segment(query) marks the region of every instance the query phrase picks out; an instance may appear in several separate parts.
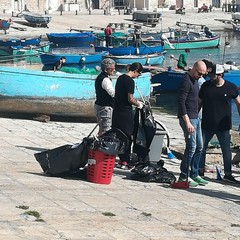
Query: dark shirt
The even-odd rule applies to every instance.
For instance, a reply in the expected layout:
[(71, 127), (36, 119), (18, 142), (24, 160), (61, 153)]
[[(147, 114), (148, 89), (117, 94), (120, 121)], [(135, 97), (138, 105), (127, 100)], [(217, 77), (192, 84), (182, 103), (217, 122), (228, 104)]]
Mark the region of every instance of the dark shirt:
[(119, 110), (131, 110), (132, 112), (132, 106), (130, 102), (128, 100), (128, 93), (129, 93), (133, 94), (134, 92), (135, 83), (133, 79), (127, 75), (125, 74), (122, 75), (118, 77), (115, 88), (115, 103), (114, 108), (118, 109)]
[(63, 62), (60, 60), (58, 60), (54, 65), (54, 70), (53, 68), (54, 71), (59, 70), (60, 70), (63, 65)]
[(197, 119), (198, 117), (198, 98), (199, 88), (197, 80), (193, 79), (187, 72), (181, 81), (180, 86), (178, 92), (178, 118), (182, 118), (182, 116), (186, 114), (188, 115), (190, 119)]
[(123, 73), (117, 80), (115, 88), (115, 101), (114, 105), (112, 123), (112, 127), (117, 128), (121, 130), (130, 137), (133, 133), (134, 124), (133, 115), (132, 105), (128, 100), (128, 93), (134, 94), (135, 83), (133, 79), (127, 75)]
[(199, 96), (202, 101), (202, 129), (213, 131), (223, 131), (230, 130), (232, 126), (232, 121), (231, 117), (232, 113), (232, 99), (237, 98), (238, 94), (237, 88), (234, 84), (227, 81), (224, 82), (223, 86), (217, 87), (211, 80), (204, 82), (200, 90)]
[(104, 78), (109, 77), (106, 73), (101, 72), (96, 79), (95, 84), (96, 99), (95, 104), (96, 104), (100, 106), (109, 106), (113, 107), (114, 103), (114, 98), (110, 96), (106, 90), (101, 87)]

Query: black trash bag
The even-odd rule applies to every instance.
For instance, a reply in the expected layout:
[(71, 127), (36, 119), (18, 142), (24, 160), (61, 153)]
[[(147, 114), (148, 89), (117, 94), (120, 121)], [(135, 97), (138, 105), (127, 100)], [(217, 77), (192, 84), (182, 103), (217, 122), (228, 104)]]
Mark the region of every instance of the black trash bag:
[(133, 174), (131, 175), (131, 179), (134, 180), (145, 182), (154, 182), (155, 180), (155, 174), (157, 174), (157, 168), (150, 164), (150, 162), (145, 162), (147, 163), (141, 163), (137, 164), (133, 170), (132, 169)]
[(137, 165), (136, 166), (132, 172), (131, 179), (134, 180), (145, 182), (149, 182), (166, 183), (170, 184), (176, 181), (176, 178), (173, 173), (167, 171), (167, 169), (163, 167), (163, 164), (156, 166), (156, 167), (150, 164), (152, 163), (148, 162), (146, 163), (141, 163)]
[(155, 180), (155, 182), (162, 183), (166, 183), (171, 184), (175, 182), (176, 180), (176, 178), (173, 173), (169, 172), (165, 169), (164, 171), (159, 171), (157, 172), (159, 173), (154, 176)]
[(150, 150), (150, 146), (155, 135), (156, 131), (156, 125), (150, 106), (148, 102), (145, 102), (145, 105), (143, 109), (136, 109), (136, 112), (134, 118), (134, 122), (133, 143), (133, 153), (137, 154), (139, 159), (139, 162), (144, 162), (148, 161), (146, 159)]
[(93, 138), (83, 138), (82, 142), (78, 144), (72, 145), (67, 144), (56, 148), (44, 151), (39, 153), (35, 153), (34, 155), (37, 161), (38, 161), (44, 172), (44, 173), (49, 174), (53, 176), (59, 176), (63, 174), (69, 173), (77, 171), (86, 165), (88, 160), (88, 150), (93, 141)]
[(96, 139), (94, 141), (92, 145), (92, 147), (94, 150), (98, 150), (110, 155), (113, 155), (124, 154), (129, 145), (129, 140), (125, 133), (123, 133), (120, 129), (114, 128), (106, 132)]

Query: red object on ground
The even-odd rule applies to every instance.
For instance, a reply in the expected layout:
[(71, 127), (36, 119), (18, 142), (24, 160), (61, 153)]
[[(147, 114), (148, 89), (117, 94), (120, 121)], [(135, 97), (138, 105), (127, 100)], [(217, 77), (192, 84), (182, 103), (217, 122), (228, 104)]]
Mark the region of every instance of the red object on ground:
[(113, 170), (115, 165), (115, 161), (116, 157), (115, 156), (106, 154), (100, 151), (95, 151), (90, 149), (88, 153), (88, 158), (87, 177), (88, 181), (95, 183), (104, 184), (110, 184), (112, 178)]
[(179, 182), (175, 182), (170, 185), (172, 188), (184, 189), (189, 188), (189, 182), (187, 181), (177, 181)]

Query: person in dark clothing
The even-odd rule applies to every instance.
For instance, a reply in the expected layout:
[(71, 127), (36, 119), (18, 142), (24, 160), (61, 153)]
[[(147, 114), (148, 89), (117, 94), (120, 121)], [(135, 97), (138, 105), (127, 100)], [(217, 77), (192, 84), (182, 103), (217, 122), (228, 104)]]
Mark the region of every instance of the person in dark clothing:
[(66, 57), (62, 56), (64, 57), (59, 58), (61, 59), (59, 60), (54, 64), (54, 68), (53, 69), (54, 71), (59, 70), (60, 70), (63, 65), (66, 61)]
[(137, 100), (133, 96), (135, 87), (135, 83), (133, 79), (139, 77), (143, 70), (143, 66), (137, 62), (130, 65), (127, 73), (122, 75), (118, 77), (115, 88), (115, 99), (113, 113), (112, 124), (112, 128), (118, 128), (128, 136), (130, 144), (128, 149), (125, 154), (119, 155), (120, 160), (117, 167), (124, 169), (128, 169), (130, 161), (130, 157), (132, 140), (132, 136), (134, 128), (134, 123), (133, 108), (131, 107), (135, 106), (141, 109), (143, 107), (143, 103)]
[[(188, 72), (185, 75), (181, 82), (178, 93), (178, 113), (179, 123), (183, 131), (186, 145), (185, 147), (184, 156), (180, 166), (180, 171), (179, 182), (190, 181), (190, 186), (195, 187), (199, 185), (204, 185), (208, 183), (198, 175), (198, 169), (202, 148), (202, 140), (201, 125), (200, 120), (198, 116), (198, 98), (199, 88), (197, 80), (206, 73), (207, 69), (205, 64), (203, 61), (199, 61), (194, 64), (192, 69)], [(189, 174), (189, 167), (191, 167), (191, 170)]]
[(110, 76), (114, 74), (115, 68), (115, 63), (112, 59), (108, 58), (105, 58), (101, 63), (101, 72), (96, 79), (95, 84), (96, 99), (95, 104), (95, 111), (99, 128), (98, 136), (102, 135), (105, 132), (111, 129), (112, 117), (114, 102), (115, 89), (112, 83)]
[(133, 46), (137, 48), (140, 47), (142, 42), (141, 37), (141, 32), (139, 28), (137, 27), (135, 27), (132, 38)]
[(202, 155), (200, 160), (199, 169), (203, 176), (204, 174), (205, 162), (206, 156), (206, 152), (208, 144), (212, 137), (216, 134), (223, 154), (224, 171), (225, 175), (223, 179), (232, 183), (237, 183), (238, 181), (232, 176), (231, 161), (232, 159), (230, 147), (230, 130), (232, 126), (232, 101), (234, 99), (240, 116), (240, 98), (237, 87), (233, 84), (223, 79), (224, 74), (224, 70), (223, 66), (217, 64), (212, 67), (212, 71), (209, 72), (210, 80), (205, 82), (201, 87), (199, 94), (199, 96), (202, 101), (202, 122), (203, 144), (203, 148)]

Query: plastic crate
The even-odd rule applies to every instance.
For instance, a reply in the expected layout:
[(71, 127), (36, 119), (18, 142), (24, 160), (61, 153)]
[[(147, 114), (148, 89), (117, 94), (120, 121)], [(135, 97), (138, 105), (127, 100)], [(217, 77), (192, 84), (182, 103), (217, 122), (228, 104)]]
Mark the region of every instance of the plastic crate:
[(112, 178), (113, 170), (115, 165), (115, 161), (116, 157), (115, 156), (106, 154), (100, 151), (95, 151), (90, 149), (88, 153), (88, 158), (87, 177), (88, 181), (95, 183), (104, 184), (110, 184)]

